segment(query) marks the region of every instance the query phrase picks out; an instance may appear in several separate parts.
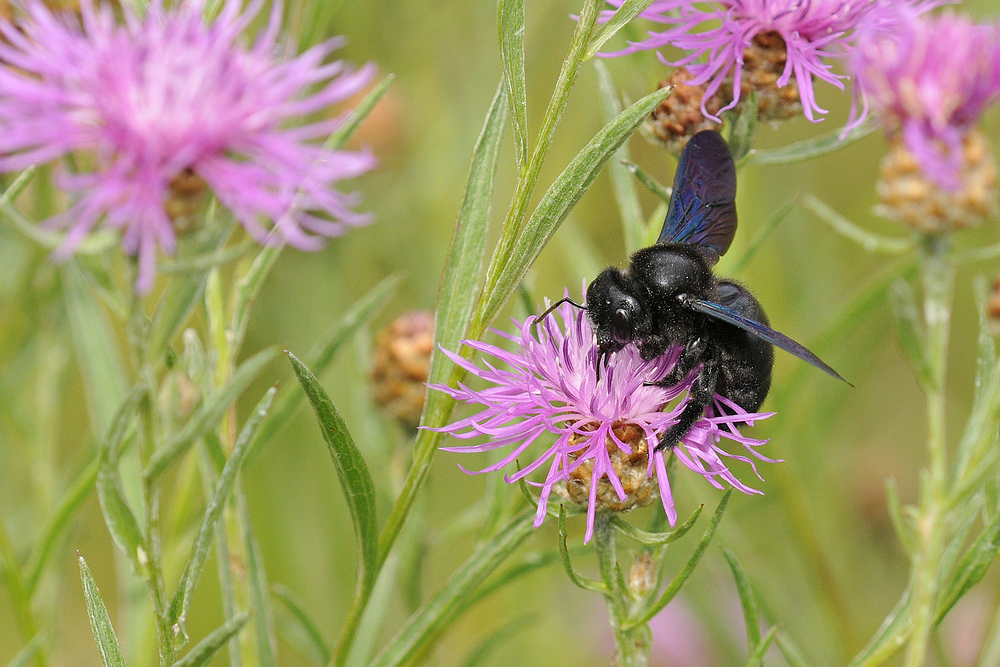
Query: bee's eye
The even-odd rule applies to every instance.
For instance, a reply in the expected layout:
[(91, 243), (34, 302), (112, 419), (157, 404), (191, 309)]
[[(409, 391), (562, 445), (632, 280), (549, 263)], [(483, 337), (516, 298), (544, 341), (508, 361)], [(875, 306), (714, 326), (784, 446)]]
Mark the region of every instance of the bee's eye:
[(633, 335), (633, 327), (627, 312), (624, 308), (619, 308), (614, 313), (612, 319), (612, 336), (616, 342), (623, 345), (631, 342)]

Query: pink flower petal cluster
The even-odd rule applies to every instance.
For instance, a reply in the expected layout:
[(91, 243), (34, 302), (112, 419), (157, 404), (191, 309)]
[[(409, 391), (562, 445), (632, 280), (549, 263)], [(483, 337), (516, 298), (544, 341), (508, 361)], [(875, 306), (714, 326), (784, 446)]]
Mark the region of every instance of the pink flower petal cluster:
[[(827, 111), (818, 105), (814, 93), (813, 78), (820, 79), (843, 90), (845, 77), (832, 72), (832, 61), (843, 56), (852, 33), (859, 21), (877, 0), (719, 0), (712, 2), (697, 0), (656, 0), (639, 16), (668, 27), (660, 32), (650, 31), (648, 39), (633, 43), (626, 49), (605, 55), (619, 55), (671, 46), (689, 53), (678, 61), (669, 61), (658, 52), (661, 61), (670, 66), (685, 66), (694, 76), (687, 84), (694, 86), (708, 84), (700, 109), (705, 116), (719, 122), (718, 118), (707, 111), (705, 104), (719, 89), (727, 77), (733, 77), (733, 101), (721, 110), (733, 109), (740, 100), (744, 53), (758, 34), (775, 32), (785, 41), (787, 52), (785, 67), (777, 82), (779, 89), (795, 77), (804, 114), (810, 121), (818, 122)], [(621, 6), (625, 0), (607, 0), (616, 7)]]
[(139, 257), (138, 290), (149, 290), (154, 278), (157, 249), (173, 253), (176, 234), (164, 207), (174, 178), (193, 171), (260, 243), (286, 242), (305, 251), (319, 249), (325, 238), (370, 221), (370, 216), (353, 212), (358, 197), (337, 192), (333, 184), (371, 169), (376, 161), (369, 152), (327, 150), (320, 145), (341, 120), (312, 118), (363, 89), (375, 71), (371, 65), (353, 72), (342, 62), (327, 59), (343, 41), (334, 38), (293, 57), (280, 40), (282, 4), (273, 3), (269, 20), (252, 41), (243, 36), (265, 3), (255, 0), (244, 10), (240, 0), (224, 0), (217, 16), (209, 18), (204, 0), (154, 1), (140, 17), (127, 2), (119, 7), (125, 21), (119, 22), (111, 5), (82, 0), (79, 14), (53, 13), (39, 0), (26, 0), (23, 20), (0, 25), (0, 170), (8, 172), (78, 154), (76, 171), (61, 174), (60, 185), (71, 193), (72, 208), (49, 223), (69, 229), (56, 258), (65, 258), (98, 223), (123, 230), (123, 248)]
[(949, 13), (930, 15), (926, 10), (941, 3), (932, 2), (913, 5), (904, 3), (879, 7), (869, 15), (857, 32), (857, 43), (848, 63), (864, 99), (898, 125), (905, 145), (917, 159), (926, 173), (945, 189), (956, 189), (963, 159), (962, 140), (988, 106), (1000, 98), (1000, 28), (997, 24), (979, 25), (967, 18)]
[[(477, 472), (496, 472), (512, 463), (538, 441), (546, 448), (532, 463), (504, 479), (513, 484), (548, 463), (537, 510), (535, 526), (542, 524), (554, 485), (569, 480), (570, 473), (587, 461), (593, 461), (585, 542), (592, 537), (598, 481), (605, 476), (623, 502), (626, 495), (608, 454), (608, 437), (627, 454), (633, 453), (630, 445), (616, 437), (613, 427), (631, 423), (642, 429), (651, 448), (682, 412), (694, 374), (673, 387), (647, 386), (668, 374), (680, 355), (679, 347), (653, 360), (643, 360), (633, 344), (610, 355), (598, 378), (596, 338), (586, 314), (565, 303), (554, 312), (563, 320), (560, 326), (554, 314), (539, 323), (534, 316), (517, 325), (518, 335), (495, 332), (513, 344), (513, 352), (481, 341), (465, 341), (466, 345), (505, 364), (508, 369), (498, 368), (484, 358), (482, 368), (452, 351), (442, 351), (472, 375), (491, 384), (480, 391), (461, 384), (457, 387), (431, 385), (460, 401), (484, 407), (478, 413), (440, 429), (464, 440), (486, 436), (490, 440), (478, 445), (442, 448), (454, 452), (481, 452), (511, 448), (499, 461)], [(751, 425), (773, 413), (748, 413), (719, 395), (714, 404), (672, 451), (681, 463), (721, 489), (720, 478), (746, 494), (762, 493), (741, 483), (723, 462), (723, 456), (749, 463), (756, 474), (753, 458), (726, 452), (720, 445), (724, 438), (743, 446), (754, 458), (774, 463), (755, 449), (767, 442), (742, 436), (737, 427), (742, 424)], [(660, 450), (649, 456), (647, 474), (657, 479), (662, 506), (672, 526), (677, 518), (664, 458), (667, 452)], [(555, 441), (549, 444), (545, 434), (555, 434)], [(664, 411), (665, 407), (680, 396), (678, 403)]]

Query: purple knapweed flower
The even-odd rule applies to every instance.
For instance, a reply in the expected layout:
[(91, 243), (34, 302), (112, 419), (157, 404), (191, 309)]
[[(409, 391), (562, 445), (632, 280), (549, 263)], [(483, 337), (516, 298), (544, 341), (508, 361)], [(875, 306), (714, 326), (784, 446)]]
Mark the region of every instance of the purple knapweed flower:
[[(485, 406), (481, 412), (440, 429), (464, 440), (486, 435), (491, 440), (481, 445), (442, 448), (454, 452), (481, 452), (512, 447), (500, 461), (478, 472), (494, 472), (509, 465), (547, 432), (557, 435), (554, 443), (526, 467), (504, 478), (509, 483), (517, 482), (549, 461), (540, 496), (534, 526), (540, 525), (546, 514), (548, 501), (555, 486), (578, 478), (581, 470), (590, 470), (589, 480), (583, 480), (588, 514), (585, 542), (591, 539), (600, 483), (610, 484), (610, 495), (628, 508), (625, 475), (634, 476), (636, 468), (651, 489), (657, 481), (662, 505), (672, 526), (677, 518), (662, 450), (648, 456), (647, 442), (655, 446), (659, 435), (676, 422), (684, 407), (694, 374), (672, 387), (647, 386), (669, 373), (679, 358), (679, 346), (653, 360), (643, 360), (634, 344), (610, 355), (597, 378), (597, 340), (584, 312), (565, 304), (555, 311), (564, 322), (561, 327), (553, 314), (537, 324), (534, 316), (518, 324), (519, 335), (495, 332), (515, 344), (514, 352), (472, 339), (464, 344), (509, 366), (505, 371), (484, 360), (482, 368), (451, 351), (442, 351), (455, 363), (493, 386), (477, 391), (461, 383), (457, 388), (431, 385), (460, 401)], [(721, 488), (718, 477), (745, 493), (762, 493), (741, 483), (723, 463), (724, 456), (747, 462), (757, 471), (752, 458), (726, 452), (719, 444), (722, 437), (740, 444), (757, 459), (773, 462), (755, 450), (766, 442), (742, 436), (736, 426), (767, 417), (772, 413), (748, 413), (719, 395), (713, 404), (678, 445), (670, 450), (686, 467), (704, 476), (714, 487)], [(663, 408), (683, 395), (675, 406)]]
[[(279, 39), (282, 3), (273, 3), (269, 21), (250, 44), (243, 35), (263, 6), (263, 0), (253, 0), (244, 11), (239, 0), (224, 0), (217, 17), (208, 19), (204, 0), (181, 0), (167, 7), (155, 0), (140, 17), (127, 2), (116, 8), (82, 0), (79, 15), (51, 12), (40, 0), (26, 0), (24, 19), (0, 24), (0, 171), (9, 172), (83, 152), (74, 172), (61, 174), (59, 185), (71, 193), (72, 208), (48, 222), (69, 230), (55, 257), (64, 259), (97, 223), (123, 229), (123, 248), (139, 257), (138, 291), (148, 291), (154, 279), (157, 248), (173, 253), (176, 234), (165, 208), (175, 179), (200, 178), (260, 243), (286, 242), (305, 251), (321, 248), (324, 239), (371, 220), (351, 210), (358, 198), (332, 189), (337, 181), (363, 173), (375, 165), (371, 153), (331, 150), (318, 145), (342, 120), (310, 118), (363, 89), (375, 71), (370, 65), (353, 72), (341, 61), (326, 62), (343, 40), (333, 38), (294, 57)], [(125, 17), (121, 24), (114, 19), (117, 10)]]
[(977, 25), (968, 18), (947, 13), (937, 16), (926, 14), (926, 9), (941, 3), (926, 3), (914, 6), (905, 3), (879, 7), (870, 14), (857, 31), (857, 44), (848, 62), (862, 97), (885, 115), (927, 175), (944, 189), (957, 189), (963, 161), (963, 140), (978, 121), (985, 108), (1000, 97), (1000, 28), (996, 25)]
[[(844, 76), (833, 73), (831, 61), (842, 56), (852, 33), (860, 20), (877, 0), (719, 0), (712, 2), (693, 0), (657, 0), (641, 13), (641, 17), (669, 27), (661, 32), (650, 31), (648, 39), (633, 43), (626, 49), (605, 55), (619, 55), (671, 46), (690, 53), (680, 60), (671, 62), (658, 52), (661, 61), (670, 66), (684, 66), (695, 76), (685, 83), (694, 86), (708, 84), (701, 106), (702, 113), (717, 122), (721, 121), (706, 109), (705, 103), (720, 89), (727, 77), (732, 77), (732, 100), (722, 110), (734, 108), (740, 100), (744, 71), (744, 53), (758, 36), (779, 35), (787, 52), (782, 71), (775, 84), (779, 88), (786, 86), (794, 75), (804, 115), (811, 121), (818, 122), (827, 111), (818, 106), (813, 89), (814, 77), (842, 89)], [(607, 0), (618, 8), (625, 0)], [(705, 30), (698, 30), (704, 24), (709, 24)]]

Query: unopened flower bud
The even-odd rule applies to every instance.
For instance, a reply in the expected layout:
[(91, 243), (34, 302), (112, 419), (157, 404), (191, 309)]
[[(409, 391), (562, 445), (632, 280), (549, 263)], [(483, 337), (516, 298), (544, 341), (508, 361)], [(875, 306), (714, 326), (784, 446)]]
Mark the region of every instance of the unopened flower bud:
[(650, 594), (655, 586), (656, 578), (656, 564), (651, 554), (647, 551), (643, 551), (634, 561), (630, 569), (627, 584), (628, 591), (634, 599), (641, 600)]
[(373, 397), (391, 415), (410, 428), (417, 428), (424, 404), (425, 386), (430, 368), (430, 359), (433, 346), (434, 321), (432, 315), (424, 311), (411, 311), (400, 316), (388, 327), (376, 335), (375, 354), (371, 372)]
[(987, 299), (986, 309), (989, 326), (991, 331), (994, 336), (1000, 337), (1000, 276), (999, 274)]
[[(617, 438), (632, 449), (631, 453), (626, 453), (610, 435), (606, 437), (605, 444), (612, 468), (617, 476), (625, 493), (625, 498), (621, 499), (607, 476), (601, 476), (598, 482), (595, 505), (596, 509), (613, 512), (624, 512), (649, 505), (658, 498), (658, 486), (655, 477), (650, 477), (648, 451), (645, 435), (642, 429), (634, 424), (627, 423), (614, 426), (612, 430)], [(589, 458), (571, 471), (565, 489), (565, 496), (574, 503), (587, 506), (590, 498), (594, 469), (594, 458)], [(570, 441), (572, 447), (574, 440), (585, 441), (588, 437), (584, 434), (577, 434)], [(574, 454), (570, 453), (569, 458), (574, 459)]]
[(882, 161), (877, 191), (880, 199), (879, 212), (888, 218), (927, 234), (938, 234), (976, 227), (980, 222), (997, 214), (998, 174), (994, 159), (983, 135), (975, 130), (968, 133), (963, 142), (962, 161), (957, 187), (950, 189), (943, 187), (925, 173), (918, 160), (901, 140), (894, 141), (891, 150)]
[[(699, 131), (705, 129), (716, 129), (721, 125), (704, 116), (701, 110), (701, 101), (706, 91), (707, 85), (693, 86), (686, 84), (694, 76), (685, 68), (681, 67), (675, 70), (668, 79), (660, 82), (659, 88), (674, 86), (673, 91), (654, 109), (644, 127), (647, 136), (671, 152), (680, 153), (689, 138)], [(722, 107), (731, 99), (721, 90), (706, 102), (706, 110), (716, 116)]]
[(166, 213), (171, 220), (175, 231), (182, 234), (193, 229), (197, 222), (197, 215), (203, 206), (207, 189), (207, 184), (201, 177), (190, 168), (186, 168), (171, 180), (168, 187), (168, 195), (164, 202), (164, 208)]

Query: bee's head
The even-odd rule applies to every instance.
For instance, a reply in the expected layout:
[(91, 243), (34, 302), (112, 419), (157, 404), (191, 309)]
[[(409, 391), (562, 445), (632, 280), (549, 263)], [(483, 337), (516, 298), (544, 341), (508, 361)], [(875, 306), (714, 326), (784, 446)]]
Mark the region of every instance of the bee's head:
[(651, 333), (652, 325), (650, 313), (638, 289), (633, 285), (632, 281), (616, 268), (607, 268), (589, 286), (587, 292), (587, 306), (588, 314), (596, 334), (599, 353), (598, 362), (611, 353), (619, 350), (629, 343), (640, 341)]

